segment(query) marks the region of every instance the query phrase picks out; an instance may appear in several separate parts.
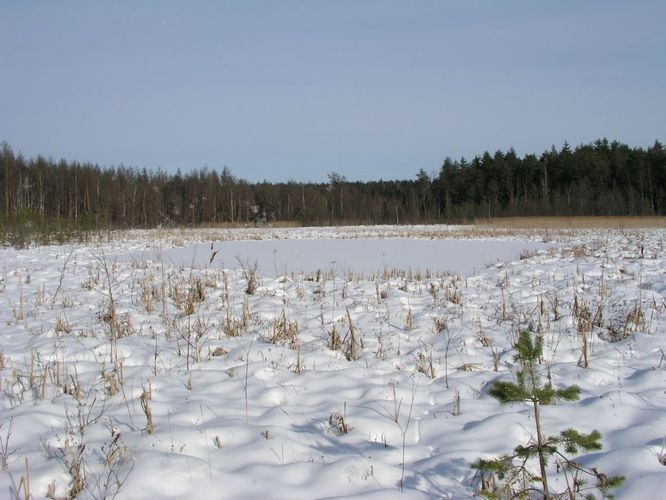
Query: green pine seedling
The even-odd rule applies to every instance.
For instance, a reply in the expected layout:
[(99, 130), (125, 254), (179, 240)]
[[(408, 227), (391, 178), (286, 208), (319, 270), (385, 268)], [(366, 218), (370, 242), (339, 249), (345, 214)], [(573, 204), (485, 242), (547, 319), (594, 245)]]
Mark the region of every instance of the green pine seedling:
[[(523, 331), (514, 347), (516, 351), (514, 359), (520, 366), (515, 382), (499, 381), (494, 382), (488, 393), (502, 404), (527, 403), (532, 406), (536, 430), (536, 443), (532, 442), (517, 446), (512, 454), (508, 454), (489, 460), (481, 460), (472, 466), (480, 472), (482, 493), (489, 498), (520, 497), (535, 491), (534, 483), (541, 483), (541, 492), (546, 499), (551, 498), (548, 482), (547, 467), (549, 457), (555, 456), (558, 462), (558, 470), (563, 469), (568, 486), (565, 494), (570, 498), (575, 498), (577, 493), (583, 490), (597, 489), (606, 497), (610, 497), (610, 490), (620, 485), (625, 478), (621, 476), (609, 477), (593, 468), (589, 468), (575, 462), (566, 456), (576, 454), (579, 450), (590, 451), (601, 449), (601, 435), (596, 429), (587, 435), (572, 429), (563, 430), (558, 436), (544, 436), (540, 416), (541, 406), (553, 404), (558, 401), (577, 401), (580, 397), (580, 388), (574, 385), (560, 389), (554, 389), (549, 381), (544, 383), (539, 364), (543, 350), (543, 339), (538, 336), (534, 340), (528, 331)], [(526, 466), (529, 461), (538, 458), (540, 477), (530, 473)], [(581, 475), (588, 475), (596, 478), (596, 485), (586, 487)], [(500, 487), (495, 483), (495, 476), (504, 483)]]

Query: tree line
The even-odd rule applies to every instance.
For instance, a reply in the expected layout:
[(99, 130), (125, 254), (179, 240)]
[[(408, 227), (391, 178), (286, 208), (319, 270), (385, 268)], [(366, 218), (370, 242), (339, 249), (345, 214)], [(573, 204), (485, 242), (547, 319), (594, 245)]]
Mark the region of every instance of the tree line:
[(566, 142), (560, 149), (553, 147), (539, 155), (529, 154), (519, 157), (513, 149), (478, 155), (471, 160), (446, 158), (440, 169), (432, 175), (420, 169), (413, 179), (354, 182), (335, 172), (328, 174), (328, 182), (250, 182), (235, 176), (227, 166), (220, 171), (206, 167), (172, 174), (159, 170), (119, 167), (104, 168), (94, 164), (40, 157), (28, 158), (14, 152), (9, 144), (3, 142), (0, 153), (0, 190), (3, 206), (0, 219), (4, 232), (18, 225), (45, 228), (63, 226), (85, 229), (212, 225), (226, 223), (243, 225), (287, 221), (306, 225), (426, 223), (463, 221), (484, 217), (542, 215), (664, 215), (666, 208), (666, 148), (658, 142), (646, 149), (601, 139), (572, 149)]

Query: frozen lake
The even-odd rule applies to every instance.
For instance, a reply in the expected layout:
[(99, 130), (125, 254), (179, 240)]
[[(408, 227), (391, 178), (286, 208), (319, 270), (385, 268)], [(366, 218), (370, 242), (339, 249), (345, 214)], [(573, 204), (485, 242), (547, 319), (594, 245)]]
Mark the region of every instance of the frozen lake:
[[(371, 274), (393, 269), (418, 271), (445, 272), (450, 271), (464, 276), (468, 276), (492, 263), (518, 259), (522, 251), (533, 251), (547, 247), (544, 243), (512, 240), (434, 240), (405, 238), (401, 239), (355, 239), (261, 240), (214, 242), (212, 251), (210, 244), (196, 244), (178, 248), (164, 249), (162, 258), (170, 265), (204, 267), (209, 266), (231, 268), (238, 267), (240, 259), (245, 264), (257, 262), (259, 273), (264, 276), (276, 276), (294, 273), (312, 273), (318, 270), (333, 271), (338, 274), (355, 273)], [(141, 258), (159, 261), (161, 257), (159, 250), (151, 250), (141, 254)], [(217, 252), (211, 264), (212, 252)]]

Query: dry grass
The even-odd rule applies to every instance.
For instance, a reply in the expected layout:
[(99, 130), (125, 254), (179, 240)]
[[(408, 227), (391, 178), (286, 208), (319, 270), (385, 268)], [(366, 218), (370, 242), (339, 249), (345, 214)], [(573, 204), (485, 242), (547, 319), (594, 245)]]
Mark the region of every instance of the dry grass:
[(292, 348), (296, 348), (298, 344), (298, 334), (299, 330), (297, 321), (290, 321), (286, 316), (285, 310), (283, 309), (279, 317), (273, 322), (272, 329), (272, 334), (269, 338), (269, 341), (274, 344), (287, 344)]
[(666, 217), (602, 217), (579, 216), (575, 217), (511, 217), (487, 219), (476, 219), (475, 226), (506, 229), (614, 229), (637, 228), (666, 228)]
[(225, 229), (248, 228), (248, 227), (255, 228), (269, 227), (270, 228), (289, 228), (302, 227), (302, 225), (299, 221), (283, 220), (274, 220), (276, 221), (271, 221), (262, 226), (261, 224), (233, 222), (227, 222), (204, 223), (196, 227), (202, 229)]

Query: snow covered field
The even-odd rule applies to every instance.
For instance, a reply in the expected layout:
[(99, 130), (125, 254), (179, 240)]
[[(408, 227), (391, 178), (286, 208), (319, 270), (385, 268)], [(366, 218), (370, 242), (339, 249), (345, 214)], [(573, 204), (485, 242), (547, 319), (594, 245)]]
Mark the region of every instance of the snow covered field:
[[(603, 450), (575, 455), (578, 462), (627, 479), (615, 493), (618, 498), (656, 498), (666, 490), (666, 341), (666, 265), (663, 230), (584, 230), (561, 232), (508, 232), (436, 226), (403, 227), (154, 231), (130, 231), (93, 243), (0, 250), (0, 466), (0, 498), (24, 497), (27, 484), (34, 498), (152, 498), (467, 498), (480, 488), (472, 463), (508, 452), (536, 437), (529, 405), (500, 406), (486, 391), (494, 380), (515, 380), (512, 344), (523, 329), (545, 338), (543, 368), (557, 388), (575, 384), (581, 387), (581, 400), (543, 407), (541, 414), (547, 435), (572, 427), (584, 433), (597, 428), (602, 434)], [(565, 479), (553, 462), (550, 469), (554, 491), (565, 491)]]

